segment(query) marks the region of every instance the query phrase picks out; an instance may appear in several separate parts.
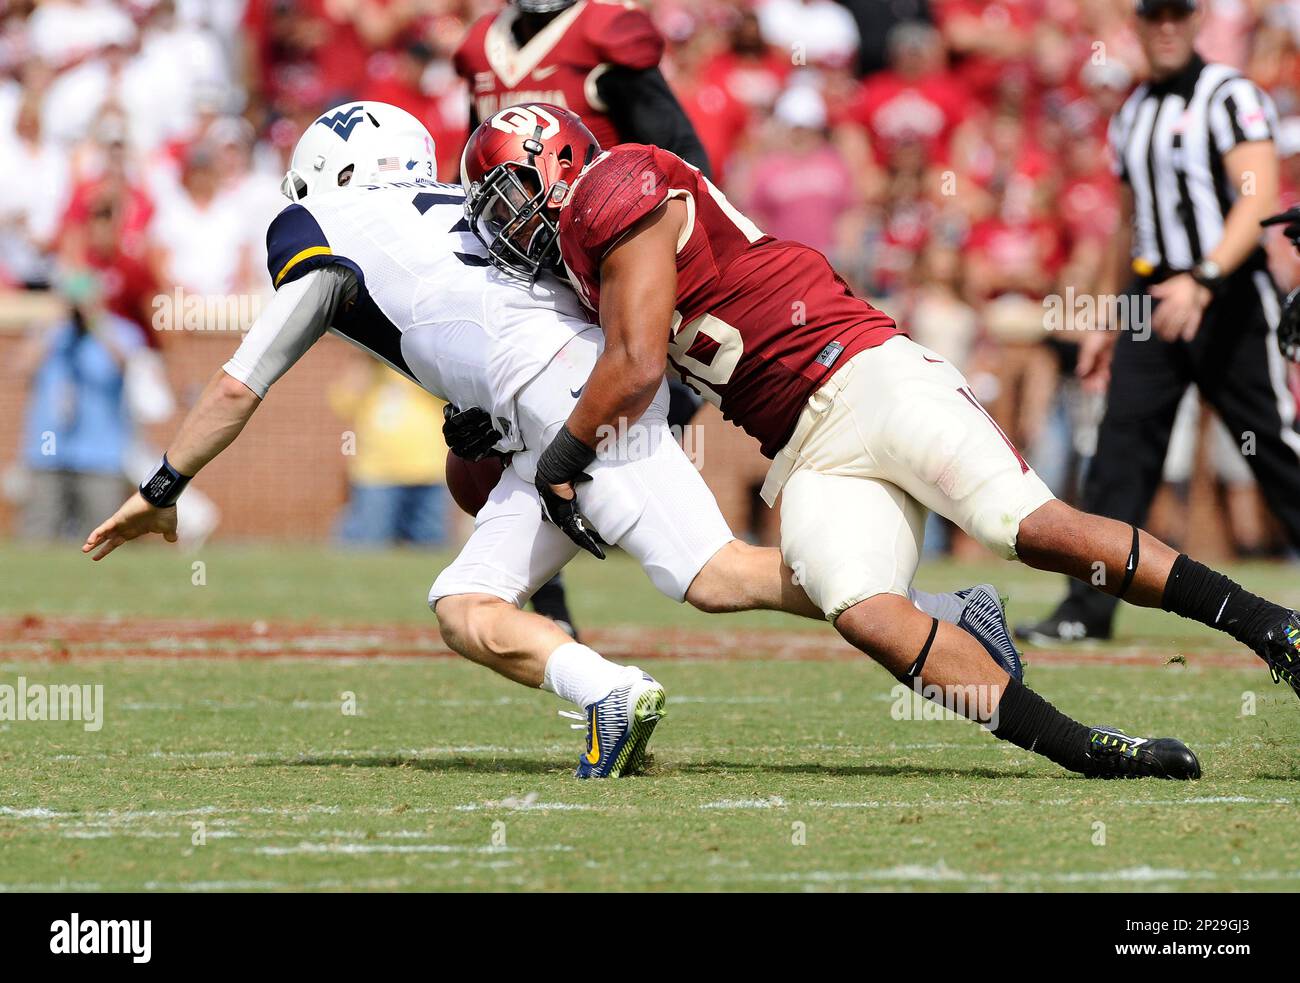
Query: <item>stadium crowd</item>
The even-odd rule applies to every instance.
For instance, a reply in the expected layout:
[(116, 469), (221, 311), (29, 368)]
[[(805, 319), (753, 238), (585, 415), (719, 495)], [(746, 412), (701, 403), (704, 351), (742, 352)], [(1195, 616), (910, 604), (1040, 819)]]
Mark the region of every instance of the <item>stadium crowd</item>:
[[(823, 249), (854, 287), (962, 367), (1004, 427), (1059, 495), (1070, 495), (1096, 421), (1098, 397), (1068, 384), (1074, 348), (1069, 332), (1044, 331), (1044, 297), (1090, 292), (1119, 206), (1105, 141), (1107, 119), (1146, 70), (1131, 31), (1129, 0), (656, 0), (648, 5), (669, 46), (663, 69), (701, 137), (721, 186), (765, 231)], [(468, 24), (499, 3), (481, 0), (0, 0), (0, 290), (86, 290), (83, 274), (94, 274), (103, 307), (138, 329), (141, 346), (184, 345), (187, 338), (153, 330), (157, 295), (265, 295), (265, 228), (282, 204), (277, 188), (295, 140), (322, 110), (347, 98), (376, 99), (402, 106), (425, 122), (437, 141), (440, 177), (454, 181), (467, 126), (467, 95), (450, 59)], [(1295, 0), (1209, 0), (1202, 54), (1235, 65), (1270, 91), (1279, 109), (1285, 204), (1300, 200), (1300, 3)], [(1273, 243), (1279, 281), (1288, 287), (1299, 278), (1288, 249)], [(1247, 507), (1237, 523), (1240, 546), (1262, 546)], [(1225, 463), (1225, 478), (1249, 486), (1249, 478)]]

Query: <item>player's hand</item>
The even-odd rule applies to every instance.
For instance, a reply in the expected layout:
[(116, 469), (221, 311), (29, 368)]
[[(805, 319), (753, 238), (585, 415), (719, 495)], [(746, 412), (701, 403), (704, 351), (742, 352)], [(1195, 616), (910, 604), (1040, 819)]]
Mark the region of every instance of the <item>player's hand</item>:
[(444, 407), (443, 434), (450, 450), (460, 458), (472, 463), (481, 461), (493, 452), (495, 444), (504, 437), (495, 427), (491, 414), (477, 406), (461, 410), (449, 403)]
[(1118, 337), (1118, 331), (1102, 329), (1086, 332), (1080, 341), (1076, 369), (1076, 374), (1080, 379), (1085, 390), (1104, 394), (1109, 384), (1111, 360)]
[(177, 542), (177, 507), (158, 508), (150, 504), (137, 492), (130, 497), (113, 516), (94, 530), (88, 537), (82, 548), (83, 555), (99, 548), (93, 559), (97, 561), (102, 559), (123, 543), (149, 533), (160, 533), (167, 542)]
[[(543, 517), (557, 526), (577, 545), (599, 559), (607, 558), (597, 536), (587, 527), (578, 505), (574, 483), (553, 485), (538, 477), (535, 483), (538, 490)], [(581, 474), (573, 480), (578, 482), (591, 480), (589, 475)]]
[(1212, 298), (1211, 292), (1186, 272), (1149, 287), (1149, 293), (1158, 303), (1155, 308), (1152, 326), (1157, 336), (1168, 342), (1182, 341), (1189, 342), (1195, 337), (1200, 325), (1202, 314)]

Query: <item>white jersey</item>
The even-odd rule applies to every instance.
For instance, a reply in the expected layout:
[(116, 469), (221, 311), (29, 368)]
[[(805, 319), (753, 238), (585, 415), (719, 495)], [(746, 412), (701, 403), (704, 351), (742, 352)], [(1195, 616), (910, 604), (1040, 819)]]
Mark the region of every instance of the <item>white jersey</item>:
[(278, 293), (224, 369), (260, 395), (327, 330), (371, 353), (437, 396), (463, 407), (476, 406), (491, 410), (504, 436), (500, 450), (521, 449), (514, 398), (575, 335), (592, 328), (574, 293), (556, 278), (544, 277), (530, 289), (496, 271), (463, 217), (464, 194), (460, 187), (421, 180), (328, 193), (288, 207), (274, 220), (267, 234), (268, 268)]

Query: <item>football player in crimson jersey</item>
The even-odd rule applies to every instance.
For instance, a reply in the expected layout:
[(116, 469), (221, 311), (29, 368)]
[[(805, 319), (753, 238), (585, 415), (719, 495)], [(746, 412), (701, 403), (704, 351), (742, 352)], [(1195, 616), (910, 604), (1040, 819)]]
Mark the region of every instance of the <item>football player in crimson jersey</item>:
[(499, 110), (525, 102), (544, 102), (565, 106), (580, 115), (605, 147), (624, 142), (652, 143), (668, 149), (708, 173), (708, 159), (697, 134), (658, 67), (665, 42), (648, 15), (634, 0), (512, 0), (502, 12), (483, 16), (471, 26), (454, 57), (455, 68), (470, 86), (470, 129)]
[[(708, 158), (701, 141), (658, 67), (664, 50), (664, 40), (646, 12), (633, 0), (512, 0), (502, 11), (482, 16), (471, 27), (454, 56), (455, 70), (470, 86), (470, 129), (502, 108), (523, 102), (539, 101), (567, 106), (581, 115), (605, 146), (627, 141), (650, 143), (666, 148), (708, 173)], [(534, 595), (534, 608), (560, 623), (576, 637), (560, 575)], [(669, 426), (684, 428), (700, 406), (693, 392), (670, 378)]]
[[(644, 412), (666, 365), (760, 442), (773, 463), (762, 493), (769, 506), (781, 490), (782, 553), (807, 593), (845, 638), (900, 676), (944, 688), (980, 685), (997, 708), (996, 735), (1084, 771), (1089, 754), (1111, 739), (1074, 723), (988, 661), (962, 636), (916, 610), (904, 597), (920, 557), (925, 511), (936, 510), (1002, 557), (1083, 578), (1138, 605), (1164, 608), (1224, 630), (1251, 648), (1300, 695), (1300, 615), (1255, 595), (1128, 524), (1080, 512), (1056, 500), (975, 398), (963, 376), (949, 362), (908, 339), (886, 315), (853, 296), (820, 253), (799, 244), (773, 240), (740, 213), (699, 172), (665, 150), (630, 143), (604, 152), (578, 117), (556, 106), (525, 105), (493, 115), (471, 138), (462, 161), (469, 220), (499, 267), (528, 281), (545, 265), (561, 262), (584, 303), (597, 312), (607, 343), (570, 417), (538, 460), (537, 485), (545, 509), (568, 499), (605, 436)], [(1187, 777), (1200, 772), (1180, 744), (1116, 738), (1155, 771)]]

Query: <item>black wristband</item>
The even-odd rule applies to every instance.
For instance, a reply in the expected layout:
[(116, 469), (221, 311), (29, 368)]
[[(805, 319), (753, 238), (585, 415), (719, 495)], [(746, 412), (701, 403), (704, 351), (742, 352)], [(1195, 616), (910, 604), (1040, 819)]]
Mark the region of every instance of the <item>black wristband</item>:
[(565, 424), (542, 454), (537, 464), (537, 476), (549, 484), (562, 484), (570, 482), (584, 471), (597, 456), (597, 452), (574, 436)]
[(139, 491), (142, 497), (153, 506), (160, 508), (166, 508), (174, 505), (191, 478), (178, 472), (169, 462), (164, 454), (156, 470), (140, 484)]

